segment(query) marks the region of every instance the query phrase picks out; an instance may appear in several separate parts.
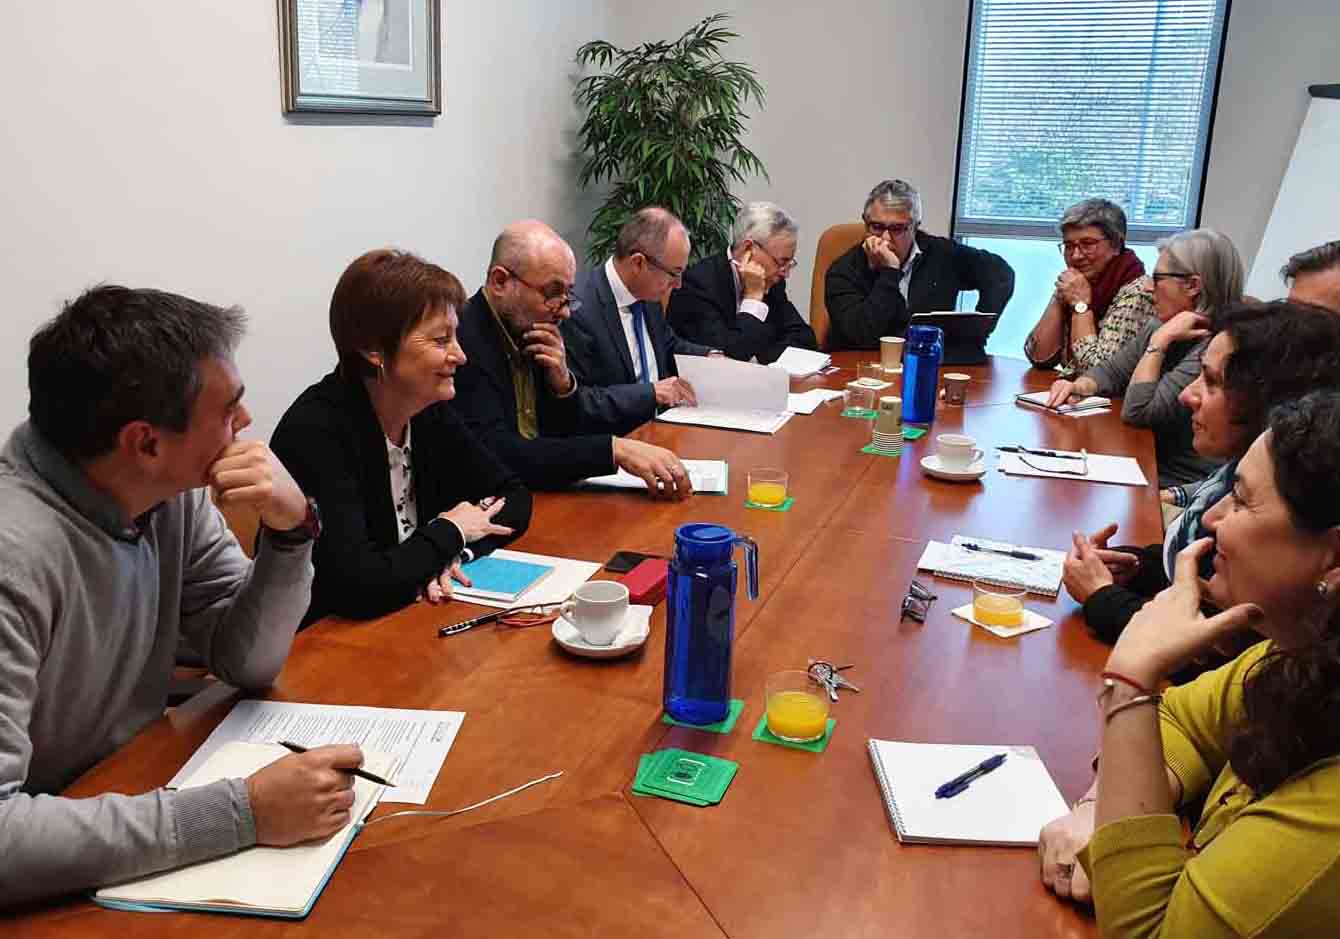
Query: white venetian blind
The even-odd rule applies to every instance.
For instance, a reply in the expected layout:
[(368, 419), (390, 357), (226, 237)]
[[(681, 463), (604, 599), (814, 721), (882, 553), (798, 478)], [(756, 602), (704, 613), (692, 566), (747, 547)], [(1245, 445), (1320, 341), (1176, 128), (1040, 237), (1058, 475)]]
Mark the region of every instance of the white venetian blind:
[(1132, 241), (1146, 241), (1196, 224), (1210, 120), (1228, 0), (974, 0), (970, 31), (954, 229), (955, 235), (1054, 235), (1056, 221), (1067, 206), (1088, 197), (1106, 197), (1125, 208)]

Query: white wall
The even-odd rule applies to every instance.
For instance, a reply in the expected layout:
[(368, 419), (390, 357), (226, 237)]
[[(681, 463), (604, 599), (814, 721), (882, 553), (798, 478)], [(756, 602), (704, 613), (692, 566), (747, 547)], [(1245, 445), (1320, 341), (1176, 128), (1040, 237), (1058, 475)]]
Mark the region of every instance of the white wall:
[[(1209, 163), (1202, 222), (1231, 236), (1250, 271), (1308, 107), (1307, 85), (1340, 82), (1340, 3), (1335, 0), (1234, 0)], [(1331, 238), (1340, 237), (1339, 221)], [(1312, 245), (1299, 244), (1296, 251)]]
[[(968, 12), (968, 0), (851, 0), (838, 6), (790, 4), (776, 0), (690, 0), (654, 7), (635, 0), (622, 0), (615, 7), (616, 43), (625, 44), (675, 37), (700, 17), (719, 10), (733, 14), (730, 26), (742, 35), (728, 46), (727, 56), (753, 65), (768, 93), (767, 106), (751, 120), (748, 142), (769, 169), (773, 184), (755, 179), (738, 191), (742, 199), (771, 198), (796, 213), (802, 227), (798, 270), (791, 276), (790, 297), (807, 312), (815, 247), (821, 230), (838, 221), (857, 220), (865, 193), (881, 177), (902, 176), (921, 188), (928, 231), (942, 235), (949, 229)], [(1340, 80), (1340, 3), (1335, 0), (1233, 0), (1217, 119), (1207, 174), (1203, 224), (1219, 227), (1234, 239), (1250, 269), (1307, 106), (1306, 84)]]
[(471, 291), (480, 283), (492, 238), (507, 221), (534, 213), (579, 238), (588, 218), (574, 187), (572, 57), (577, 44), (608, 32), (608, 0), (534, 1), (486, 4), (443, 0), (443, 115), (380, 126), (354, 119), (293, 123), (281, 115), (275, 3), (214, 3), (120, 0), (114, 3), (28, 3), (8, 5), (0, 38), (0, 86), (9, 89), (0, 171), (4, 210), (0, 241), (7, 309), (0, 322), (0, 437), (26, 414), (26, 343), (34, 328), (84, 287), (102, 280), (167, 289), (249, 310), (252, 327), (238, 355), (259, 437), (266, 438), (288, 402), (334, 363), (325, 317), (331, 289), (347, 262), (368, 248), (391, 243), (420, 253), (456, 272)]

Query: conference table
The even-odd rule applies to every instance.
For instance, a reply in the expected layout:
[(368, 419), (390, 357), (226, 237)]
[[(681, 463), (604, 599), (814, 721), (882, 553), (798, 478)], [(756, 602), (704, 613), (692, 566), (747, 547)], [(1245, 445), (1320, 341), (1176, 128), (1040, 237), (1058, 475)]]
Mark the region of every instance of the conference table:
[[(112, 912), (83, 899), (52, 902), (6, 922), (5, 936), (573, 936), (702, 937), (915, 936), (1096, 936), (1092, 914), (1053, 897), (1040, 883), (1033, 848), (900, 845), (891, 829), (867, 751), (868, 739), (1035, 746), (1068, 802), (1088, 788), (1100, 730), (1093, 697), (1107, 648), (1088, 634), (1073, 599), (1029, 596), (1026, 605), (1056, 622), (1049, 628), (1005, 641), (950, 614), (971, 597), (968, 585), (915, 571), (926, 540), (966, 535), (1064, 550), (1074, 532), (1119, 523), (1118, 543), (1150, 544), (1162, 534), (1151, 436), (1121, 423), (1118, 412), (1080, 417), (1055, 416), (1017, 406), (1017, 392), (1046, 388), (1051, 378), (1009, 358), (974, 367), (965, 406), (939, 405), (930, 433), (894, 458), (862, 453), (872, 423), (843, 416), (841, 400), (793, 418), (773, 436), (652, 422), (634, 433), (687, 457), (729, 461), (729, 496), (697, 495), (684, 502), (653, 501), (645, 493), (583, 490), (537, 494), (531, 528), (513, 547), (530, 552), (602, 562), (619, 549), (669, 555), (677, 524), (708, 520), (754, 537), (760, 548), (760, 596), (737, 595), (733, 692), (746, 706), (733, 732), (717, 734), (661, 723), (665, 603), (656, 606), (646, 647), (624, 659), (594, 660), (571, 656), (542, 628), (481, 627), (443, 640), (437, 628), (481, 613), (468, 604), (414, 605), (372, 621), (324, 620), (300, 634), (270, 697), (276, 700), (463, 711), (467, 715), (424, 809), (460, 808), (557, 770), (564, 775), (463, 815), (389, 820), (359, 834), (306, 921), (297, 922), (228, 915)], [(217, 683), (166, 715), (74, 783), (67, 796), (145, 792), (166, 783), (238, 699), (235, 690)], [(855, 665), (846, 674), (863, 690), (839, 695), (828, 749), (816, 754), (754, 741), (767, 675), (804, 666), (811, 657)], [(676, 746), (737, 761), (739, 771), (721, 803), (704, 809), (631, 792), (639, 754)], [(994, 447), (1011, 444), (1133, 455), (1152, 484), (1144, 488), (1007, 475), (995, 469)], [(944, 482), (924, 476), (918, 463), (945, 431), (970, 433), (988, 453), (989, 472), (977, 483)], [(794, 504), (784, 513), (745, 507), (746, 472), (764, 466), (788, 469)], [(874, 353), (839, 353), (836, 372), (793, 382), (793, 390), (843, 386)], [(939, 594), (924, 624), (900, 619), (901, 601), (913, 576)], [(373, 818), (406, 806), (381, 805)]]

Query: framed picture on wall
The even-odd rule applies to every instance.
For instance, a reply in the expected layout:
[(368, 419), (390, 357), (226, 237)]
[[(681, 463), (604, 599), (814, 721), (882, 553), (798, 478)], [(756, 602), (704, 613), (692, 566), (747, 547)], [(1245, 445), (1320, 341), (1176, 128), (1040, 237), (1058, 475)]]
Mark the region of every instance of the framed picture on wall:
[(440, 62), (440, 0), (278, 0), (281, 72), (284, 111), (365, 114), (439, 115), (441, 111)]

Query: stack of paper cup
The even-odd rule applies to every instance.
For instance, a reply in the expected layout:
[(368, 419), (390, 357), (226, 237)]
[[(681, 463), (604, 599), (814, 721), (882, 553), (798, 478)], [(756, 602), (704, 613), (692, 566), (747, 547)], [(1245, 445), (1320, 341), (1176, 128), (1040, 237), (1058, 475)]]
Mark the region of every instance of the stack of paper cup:
[(881, 396), (878, 402), (877, 416), (872, 432), (872, 448), (882, 453), (891, 454), (900, 454), (903, 440), (901, 417), (901, 398), (897, 396)]

